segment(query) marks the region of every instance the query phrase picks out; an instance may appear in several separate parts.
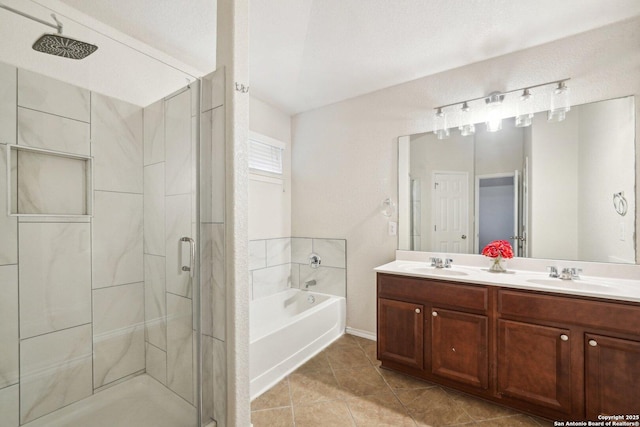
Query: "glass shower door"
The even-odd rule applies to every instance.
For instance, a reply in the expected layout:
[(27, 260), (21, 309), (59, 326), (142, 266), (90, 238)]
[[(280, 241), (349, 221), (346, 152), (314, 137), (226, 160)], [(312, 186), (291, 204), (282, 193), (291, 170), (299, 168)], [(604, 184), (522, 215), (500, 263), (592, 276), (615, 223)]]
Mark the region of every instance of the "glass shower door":
[(189, 425), (197, 426), (197, 409), (200, 405), (198, 360), (199, 338), (199, 287), (197, 217), (197, 187), (196, 183), (198, 134), (196, 124), (199, 94), (197, 82), (145, 108), (145, 177), (145, 296), (147, 373), (163, 384), (170, 390), (193, 407), (192, 419), (183, 421)]

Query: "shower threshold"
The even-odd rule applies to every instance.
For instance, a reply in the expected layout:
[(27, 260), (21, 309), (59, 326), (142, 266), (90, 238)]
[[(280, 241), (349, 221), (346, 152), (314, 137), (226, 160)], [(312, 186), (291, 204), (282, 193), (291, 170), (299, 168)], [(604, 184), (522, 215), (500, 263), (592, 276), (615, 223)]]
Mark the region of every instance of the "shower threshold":
[(111, 387), (24, 425), (23, 427), (135, 427), (196, 427), (197, 423), (196, 409), (194, 407), (148, 375), (143, 374)]

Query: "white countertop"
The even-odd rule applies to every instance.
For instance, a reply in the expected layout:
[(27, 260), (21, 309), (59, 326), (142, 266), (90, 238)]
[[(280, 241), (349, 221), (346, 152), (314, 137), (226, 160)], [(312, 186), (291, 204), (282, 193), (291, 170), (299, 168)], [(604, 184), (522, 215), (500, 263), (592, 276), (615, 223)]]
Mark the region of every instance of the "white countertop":
[(470, 265), (461, 265), (454, 263), (452, 268), (433, 268), (427, 261), (405, 260), (401, 259), (385, 264), (374, 269), (376, 272), (415, 277), (428, 278), (467, 283), (498, 286), (518, 289), (549, 292), (579, 296), (583, 296), (625, 301), (640, 302), (640, 280), (631, 279), (581, 275), (578, 280), (564, 280), (549, 277), (547, 272), (508, 268), (506, 273), (495, 273), (487, 271), (491, 261), (486, 258), (485, 267)]

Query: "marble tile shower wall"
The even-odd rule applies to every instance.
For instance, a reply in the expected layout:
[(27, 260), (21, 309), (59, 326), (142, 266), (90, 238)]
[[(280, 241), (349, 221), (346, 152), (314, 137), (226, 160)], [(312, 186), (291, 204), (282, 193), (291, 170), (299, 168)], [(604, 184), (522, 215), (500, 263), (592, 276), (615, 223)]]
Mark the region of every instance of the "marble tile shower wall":
[(226, 392), (227, 388), (226, 367), (226, 293), (225, 270), (225, 130), (224, 101), (225, 69), (221, 68), (202, 79), (202, 94), (200, 120), (200, 241), (201, 258), (200, 275), (201, 290), (202, 372), (202, 404), (203, 424), (206, 424), (207, 417), (216, 421), (217, 427), (226, 427)]
[[(271, 239), (253, 240), (249, 242), (250, 292), (252, 299), (262, 298), (282, 291), (288, 288), (306, 288), (305, 283), (314, 280), (316, 284), (309, 288), (313, 291), (346, 297), (346, 239), (333, 239), (288, 237)], [(312, 268), (309, 261), (309, 257), (313, 252), (321, 257), (321, 264), (319, 268)]]
[[(0, 156), (0, 277), (0, 395), (0, 426), (16, 426), (30, 421), (92, 394), (101, 388), (145, 369), (143, 235), (143, 117), (141, 108), (110, 98), (31, 72), (0, 64), (0, 143), (42, 148), (74, 154), (91, 155), (94, 159), (94, 217), (16, 217), (7, 215), (6, 155), (3, 147)], [(51, 182), (65, 174), (65, 169), (48, 166), (46, 171), (35, 168), (20, 171), (19, 187), (38, 188), (40, 183)], [(65, 200), (67, 189), (49, 186), (48, 200)]]

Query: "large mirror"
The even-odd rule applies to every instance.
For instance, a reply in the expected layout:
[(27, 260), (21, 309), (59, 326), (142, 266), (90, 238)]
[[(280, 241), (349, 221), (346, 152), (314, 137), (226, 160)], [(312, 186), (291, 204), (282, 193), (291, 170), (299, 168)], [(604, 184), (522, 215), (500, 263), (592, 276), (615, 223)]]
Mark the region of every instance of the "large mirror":
[(475, 134), (467, 137), (452, 129), (450, 139), (438, 140), (433, 132), (401, 137), (399, 141), (399, 230), (398, 249), (407, 250), (479, 254), (488, 242), (499, 239), (511, 241), (516, 256), (525, 257), (620, 263), (636, 263), (635, 232), (635, 115), (634, 96), (573, 106), (562, 122), (548, 122), (546, 112), (536, 113), (530, 127), (515, 127), (513, 118), (503, 120), (503, 129), (497, 132), (488, 132), (483, 124), (477, 124)]

